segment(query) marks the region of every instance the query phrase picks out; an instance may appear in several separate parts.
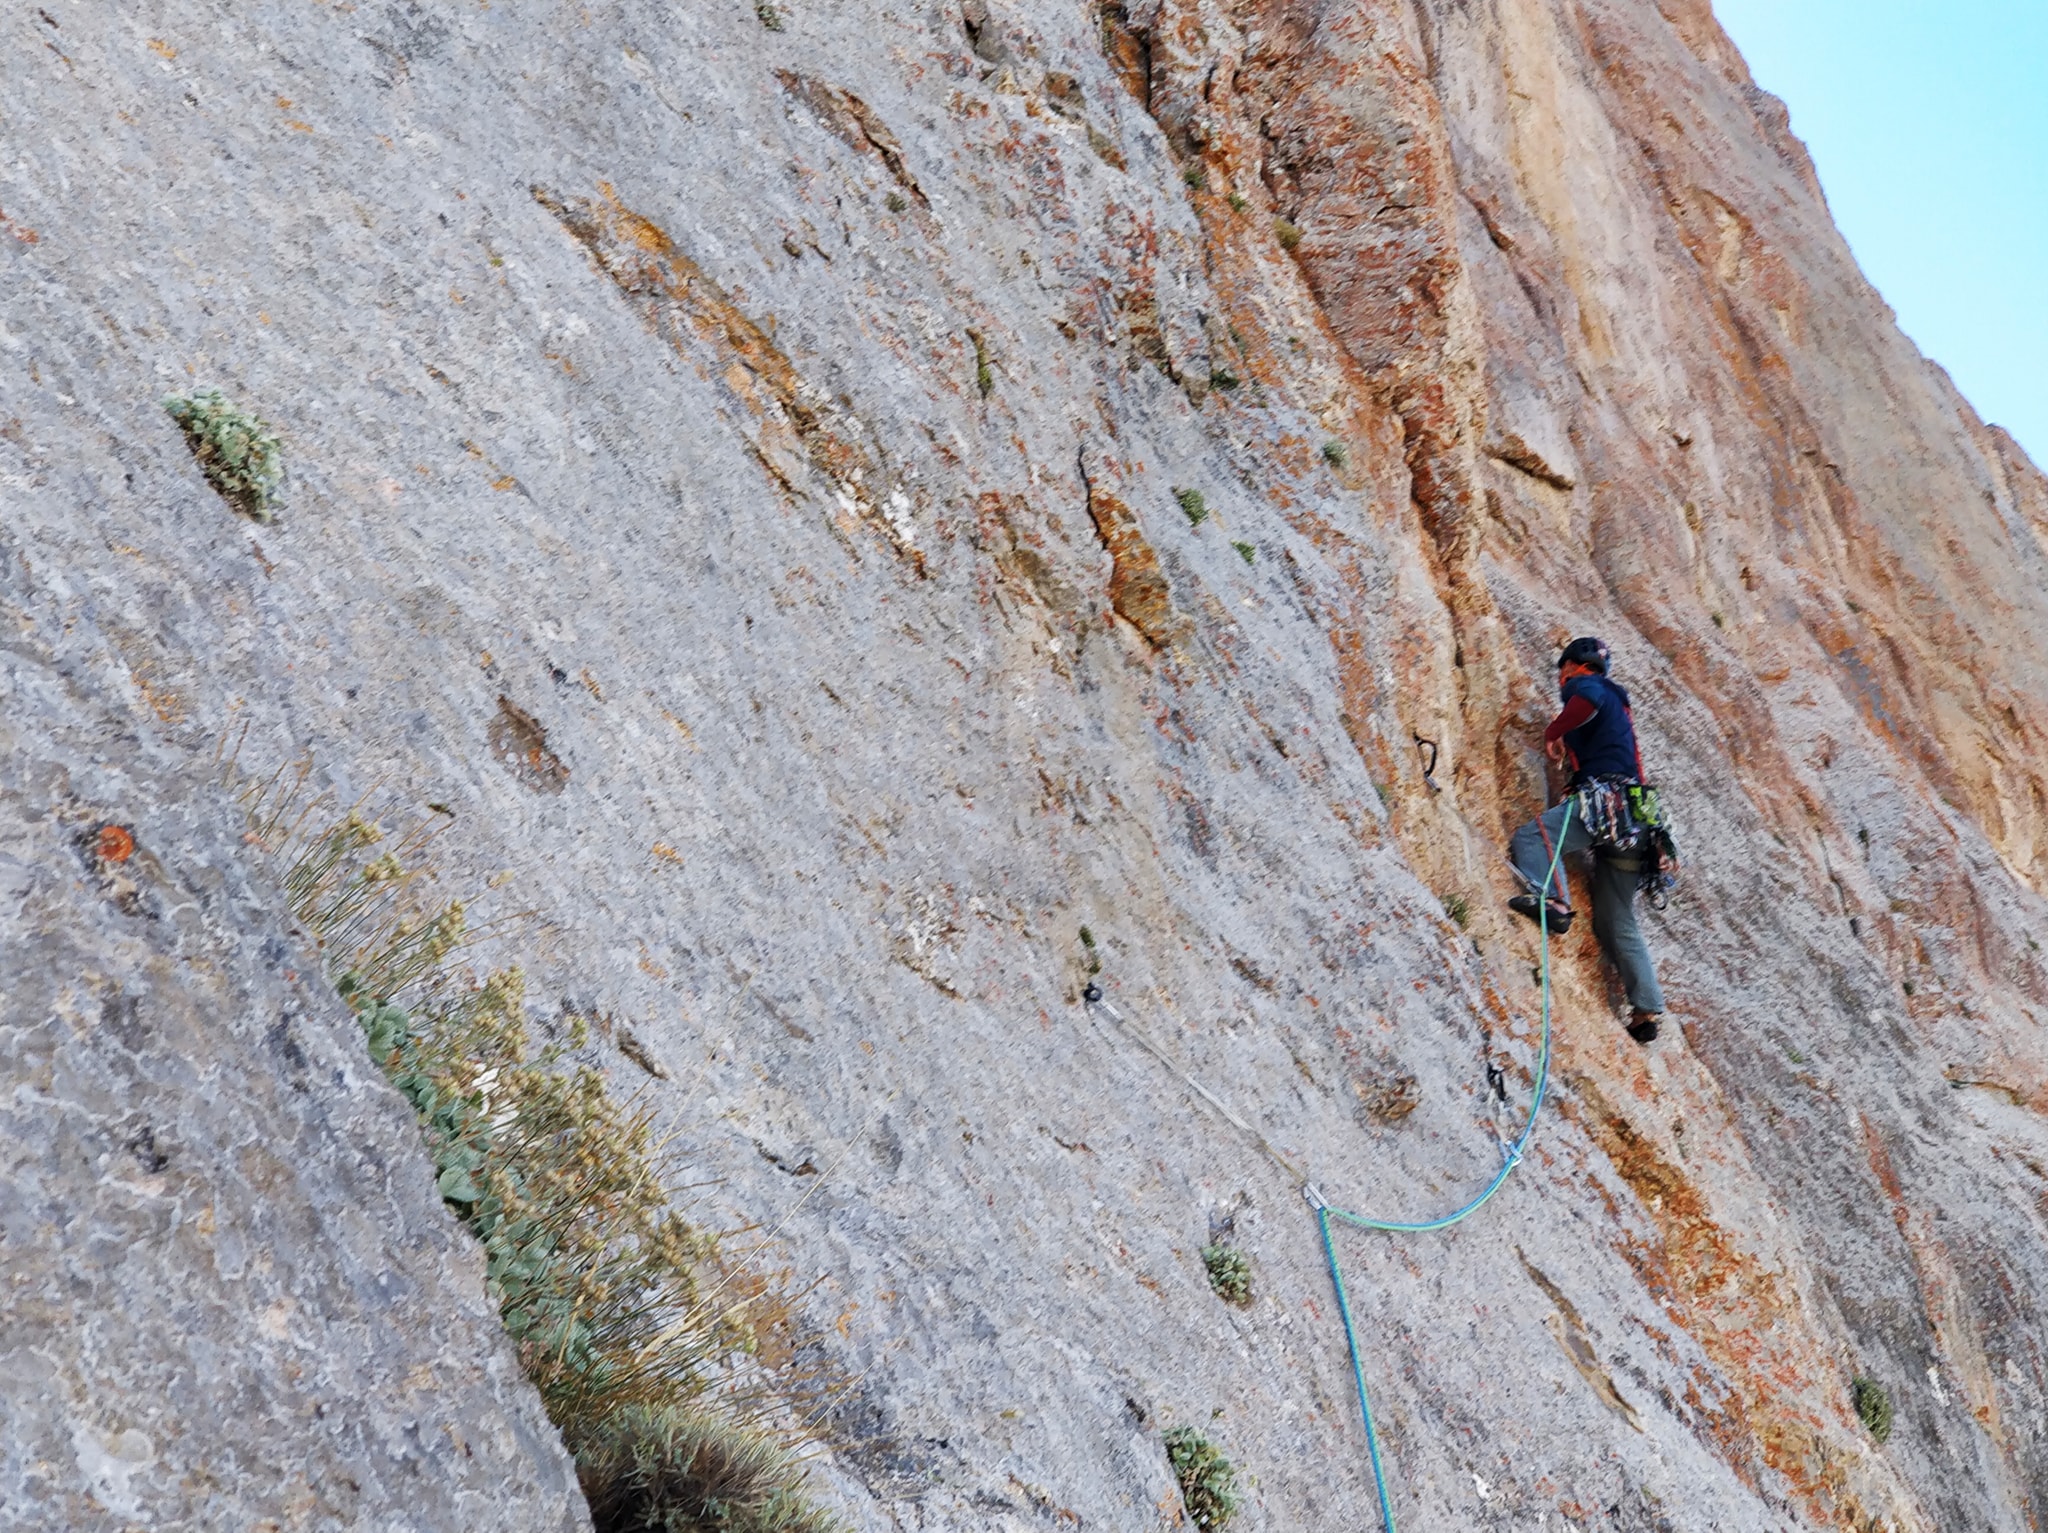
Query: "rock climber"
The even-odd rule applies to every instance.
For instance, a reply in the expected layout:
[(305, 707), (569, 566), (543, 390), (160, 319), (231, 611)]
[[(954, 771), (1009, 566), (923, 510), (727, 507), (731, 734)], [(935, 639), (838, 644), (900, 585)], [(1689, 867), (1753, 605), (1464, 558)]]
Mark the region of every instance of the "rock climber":
[[(1658, 1036), (1664, 1001), (1649, 952), (1636, 918), (1635, 901), (1648, 859), (1659, 860), (1662, 850), (1631, 814), (1631, 788), (1642, 783), (1642, 764), (1627, 692), (1608, 677), (1609, 649), (1597, 636), (1572, 639), (1557, 659), (1562, 709), (1543, 732), (1545, 754), (1572, 769), (1563, 800), (1513, 834), (1509, 858), (1530, 892), (1511, 898), (1510, 908), (1540, 924), (1546, 918), (1541, 895), (1562, 832), (1564, 854), (1593, 851), (1591, 874), (1593, 925), (1598, 944), (1621, 976), (1631, 1010), (1628, 1035), (1645, 1046)], [(1561, 857), (1546, 909), (1548, 931), (1562, 934), (1573, 922), (1569, 885)], [(1676, 864), (1666, 858), (1662, 872)]]

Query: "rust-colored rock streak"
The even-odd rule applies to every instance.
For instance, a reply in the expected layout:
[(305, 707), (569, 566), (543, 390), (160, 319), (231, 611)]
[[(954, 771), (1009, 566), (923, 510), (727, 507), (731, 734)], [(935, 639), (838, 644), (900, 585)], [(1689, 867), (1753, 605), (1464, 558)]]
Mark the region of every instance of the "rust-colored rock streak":
[(799, 495), (805, 460), (823, 481), (834, 502), (842, 536), (850, 533), (855, 516), (881, 528), (902, 555), (922, 570), (907, 495), (879, 484), (869, 453), (833, 428), (830, 396), (806, 383), (783, 351), (661, 228), (623, 205), (610, 185), (601, 185), (598, 199), (567, 199), (536, 185), (532, 196), (584, 245), (622, 293), (645, 304), (649, 323), (687, 355), (694, 344), (711, 348), (717, 376), (749, 413), (758, 435), (753, 445), (759, 461), (785, 492)]
[(1151, 544), (1147, 541), (1134, 511), (1111, 491), (1089, 485), (1087, 507), (1098, 534), (1113, 563), (1107, 594), (1115, 612), (1135, 627), (1155, 646), (1164, 646), (1186, 633), (1191, 625), (1173, 606), (1171, 589)]

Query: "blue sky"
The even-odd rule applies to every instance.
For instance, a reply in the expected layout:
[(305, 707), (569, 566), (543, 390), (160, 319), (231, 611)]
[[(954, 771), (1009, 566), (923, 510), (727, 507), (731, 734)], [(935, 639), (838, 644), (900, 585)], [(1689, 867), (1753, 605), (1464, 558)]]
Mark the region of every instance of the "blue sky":
[(2048, 0), (1714, 0), (1716, 15), (1744, 54), (1758, 83), (1787, 102), (1794, 131), (1809, 145), (1836, 220), (1867, 275), (1895, 310), (1903, 331), (1948, 372), (1981, 416), (2010, 430), (2038, 464), (2048, 466)]

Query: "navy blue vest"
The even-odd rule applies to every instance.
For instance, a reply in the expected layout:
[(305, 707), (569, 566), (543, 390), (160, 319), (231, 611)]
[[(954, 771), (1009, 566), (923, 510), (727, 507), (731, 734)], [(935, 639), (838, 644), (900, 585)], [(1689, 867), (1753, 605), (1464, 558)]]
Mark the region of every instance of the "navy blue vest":
[(1574, 763), (1573, 786), (1589, 778), (1614, 777), (1636, 780), (1640, 777), (1640, 758), (1626, 691), (1602, 675), (1585, 675), (1572, 678), (1561, 686), (1561, 699), (1583, 698), (1597, 709), (1593, 718), (1562, 736)]

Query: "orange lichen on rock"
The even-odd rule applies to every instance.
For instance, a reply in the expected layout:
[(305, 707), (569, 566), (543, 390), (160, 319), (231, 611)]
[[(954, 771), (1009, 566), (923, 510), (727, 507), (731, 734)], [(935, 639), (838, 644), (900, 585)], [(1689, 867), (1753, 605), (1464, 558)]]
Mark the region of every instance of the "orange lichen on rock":
[(1697, 1423), (1723, 1458), (1753, 1486), (1769, 1472), (1800, 1498), (1821, 1526), (1863, 1528), (1885, 1525), (1864, 1503), (1844, 1464), (1842, 1424), (1816, 1412), (1810, 1402), (1833, 1383), (1840, 1368), (1798, 1323), (1799, 1301), (1745, 1243), (1743, 1233), (1720, 1222), (1699, 1184), (1669, 1159), (1586, 1079), (1575, 1083), (1588, 1102), (1579, 1119), (1640, 1203), (1656, 1232), (1653, 1240), (1626, 1234), (1620, 1247), (1653, 1297), (1705, 1353), (1716, 1371), (1694, 1404)]

